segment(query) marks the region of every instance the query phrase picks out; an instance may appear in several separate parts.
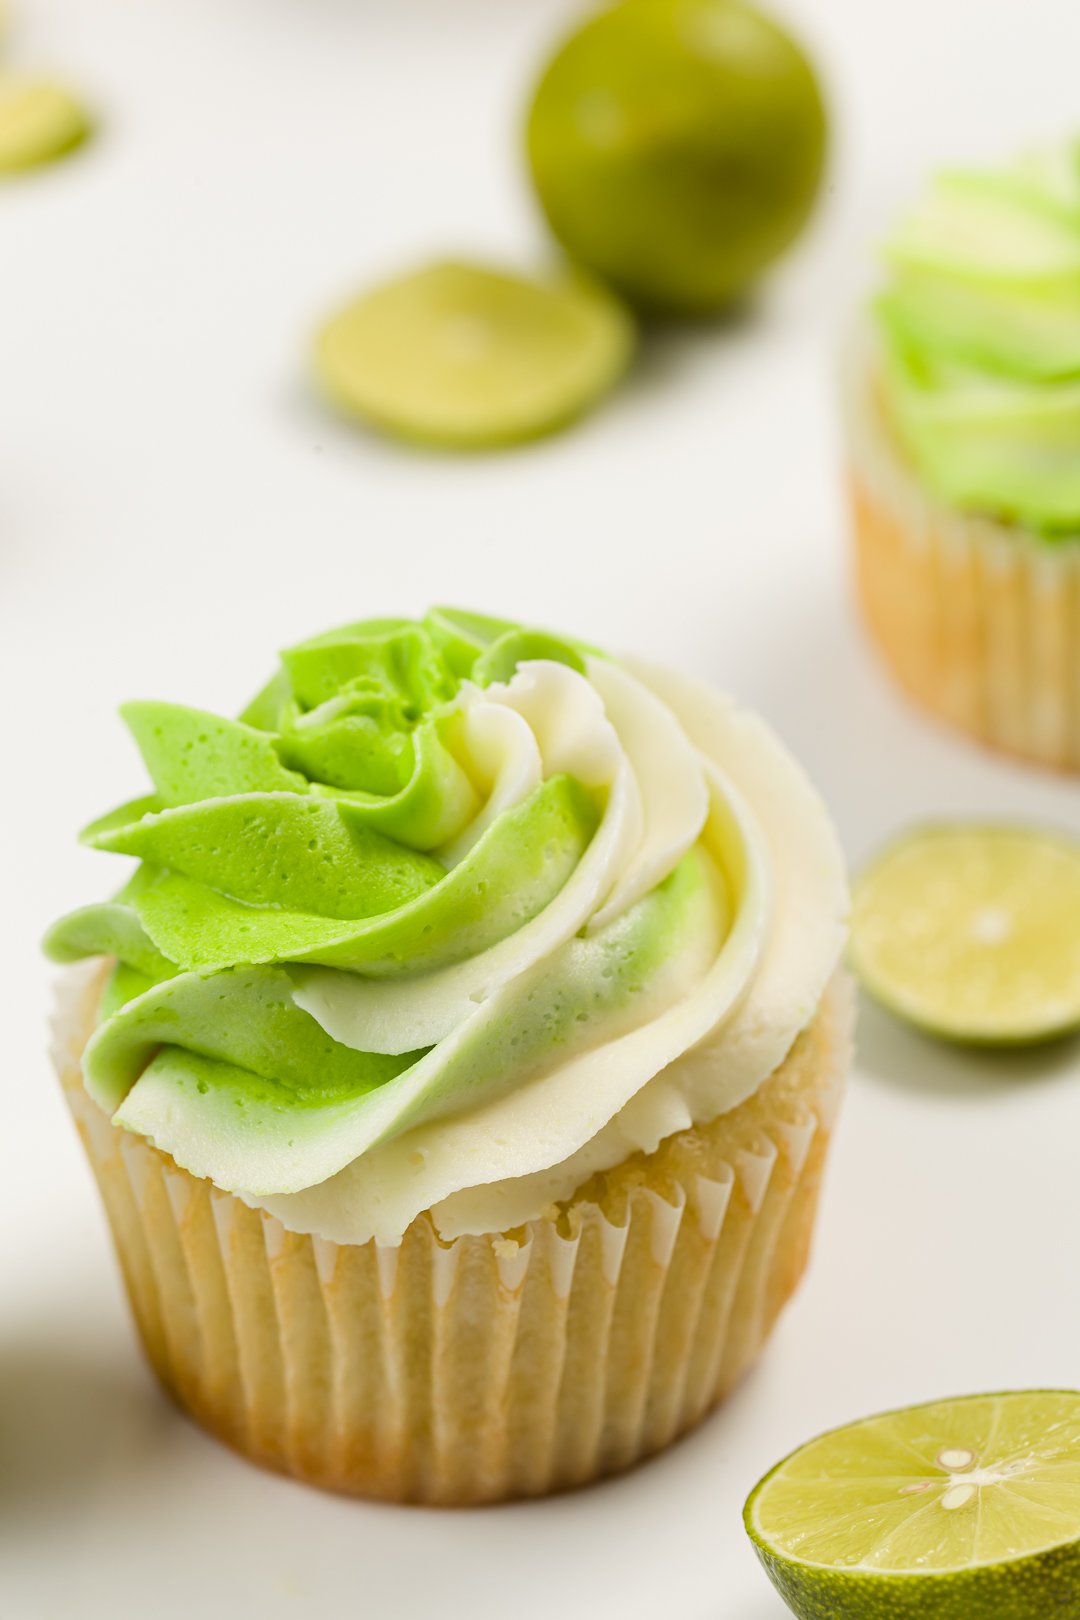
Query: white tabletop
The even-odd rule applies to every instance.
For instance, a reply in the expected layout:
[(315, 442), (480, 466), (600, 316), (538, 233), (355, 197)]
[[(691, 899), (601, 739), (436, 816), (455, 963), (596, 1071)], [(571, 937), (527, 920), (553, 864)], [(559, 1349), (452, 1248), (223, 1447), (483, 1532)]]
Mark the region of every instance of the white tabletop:
[(135, 754), (112, 711), (125, 696), (155, 696), (235, 710), (259, 682), (275, 647), (343, 619), (451, 600), (559, 626), (691, 668), (759, 705), (804, 759), (832, 804), (853, 860), (914, 816), (992, 811), (1077, 824), (1078, 785), (990, 759), (912, 714), (884, 679), (855, 626), (848, 585), (831, 392), (835, 337), (868, 268), (868, 244), (929, 163), (993, 154), (1076, 123), (1076, 0), (790, 1), (784, 8), (816, 47), (830, 84), (837, 140), (830, 198), (811, 237), (741, 325), (650, 341), (632, 384), (577, 432), (516, 454), (460, 460), (413, 454), (348, 430), (313, 402), (304, 383), (305, 339), (326, 307), (378, 273), (447, 251), (537, 265), (549, 252), (522, 174), (517, 138), (523, 95), (545, 44), (576, 7), (556, 0), (20, 0), (9, 56), (68, 75), (101, 109), (101, 138), (83, 156), (0, 192), (0, 611), (6, 1110), (0, 1202), (0, 1612), (14, 1620), (392, 1615), (398, 1620), (585, 1617), (782, 1620), (740, 1528), (742, 1498), (768, 1464), (821, 1428), (895, 1403), (986, 1388), (1077, 1382), (1080, 1335), (1080, 1059), (1075, 1048), (986, 1060), (934, 1047), (864, 1008), (860, 1057), (836, 1150), (812, 1272), (762, 1365), (723, 1411), (660, 1461), (586, 1494), (503, 1510), (445, 1514), (345, 1503), (255, 1471), (197, 1432), (157, 1394), (137, 1354), (96, 1198), (44, 1057), (48, 979), (36, 943), (50, 917), (107, 890), (110, 862), (75, 846), (76, 827), (142, 784)]

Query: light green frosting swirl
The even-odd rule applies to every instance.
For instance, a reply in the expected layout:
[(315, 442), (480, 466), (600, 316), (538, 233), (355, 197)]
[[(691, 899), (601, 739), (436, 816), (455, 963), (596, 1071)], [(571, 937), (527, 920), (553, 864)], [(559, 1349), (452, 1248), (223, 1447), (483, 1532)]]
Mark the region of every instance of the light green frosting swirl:
[[(116, 959), (84, 1065), (89, 1095), (120, 1124), (140, 1132), (222, 1187), (255, 1195), (286, 1194), (317, 1184), (383, 1141), (524, 1083), (569, 1058), (656, 1018), (708, 972), (730, 929), (732, 897), (714, 856), (700, 840), (709, 794), (688, 743), (660, 705), (612, 663), (569, 641), (461, 612), (436, 610), (420, 621), (378, 620), (345, 626), (286, 651), (275, 676), (237, 721), (166, 703), (128, 703), (121, 712), (142, 754), (154, 791), (91, 824), (82, 836), (92, 848), (136, 858), (139, 865), (116, 899), (72, 913), (51, 930), (45, 949), (58, 962), (99, 955)], [(660, 789), (642, 790), (631, 769), (634, 749), (662, 762)], [(623, 707), (624, 738), (607, 716)]]
[(882, 389), (885, 408), (904, 446), (930, 487), (953, 506), (1023, 524), (1049, 540), (1080, 532), (1080, 142), (1028, 157), (997, 173), (950, 173), (938, 178), (904, 221), (887, 249), (888, 280), (875, 308), (882, 344)]

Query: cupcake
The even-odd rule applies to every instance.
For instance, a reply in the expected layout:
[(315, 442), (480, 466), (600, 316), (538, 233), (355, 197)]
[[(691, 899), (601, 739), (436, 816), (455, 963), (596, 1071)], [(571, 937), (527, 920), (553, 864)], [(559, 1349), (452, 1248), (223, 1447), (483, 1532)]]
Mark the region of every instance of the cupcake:
[(979, 740), (1021, 757), (1072, 770), (1080, 768), (1080, 145), (1072, 144), (992, 173), (949, 173), (936, 180), (888, 245), (886, 282), (851, 356), (847, 406), (850, 480), (859, 596), (872, 635), (900, 683), (925, 708)]
[(153, 790), (88, 827), (85, 842), (139, 862), (114, 900), (74, 912), (55, 926), (46, 947), (67, 968), (56, 1037), (61, 1078), (102, 1192), (141, 1340), (162, 1384), (199, 1422), (250, 1458), (327, 1488), (396, 1500), (460, 1505), (573, 1487), (636, 1462), (684, 1432), (730, 1390), (757, 1354), (803, 1270), (849, 1047), (849, 1002), (837, 969), (847, 908), (841, 856), (820, 800), (768, 729), (704, 686), (558, 637), (467, 613), (438, 609), (423, 619), (358, 622), (294, 646), (239, 721), (165, 703), (133, 702), (121, 712), (146, 762)]

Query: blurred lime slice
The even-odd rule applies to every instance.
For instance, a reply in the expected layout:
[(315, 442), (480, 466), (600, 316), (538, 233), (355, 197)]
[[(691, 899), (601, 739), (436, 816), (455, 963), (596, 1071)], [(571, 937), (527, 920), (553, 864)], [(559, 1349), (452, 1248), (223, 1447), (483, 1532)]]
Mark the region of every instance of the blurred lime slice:
[(48, 80), (23, 80), (4, 76), (0, 80), (0, 174), (22, 171), (61, 157), (82, 143), (90, 133), (91, 121), (87, 111), (74, 95), (61, 85)]
[(582, 413), (611, 388), (629, 364), (635, 337), (632, 319), (616, 298), (578, 277), (546, 284), (463, 263), (441, 263), (365, 293), (334, 317), (318, 335), (315, 358), (318, 378), (328, 395), (343, 410), (402, 438), (453, 448), (476, 449), (512, 444), (554, 431)]
[(885, 1414), (823, 1435), (792, 1454), (757, 1486), (746, 1505), (744, 1521), (763, 1566), (799, 1620), (1046, 1620), (1053, 1616), (1080, 1615), (1080, 1394), (1038, 1390), (947, 1401)]
[(861, 874), (854, 887), (851, 940), (851, 963), (866, 989), (893, 1012), (930, 1032), (949, 1039), (989, 1044), (1017, 1044), (1049, 1039), (1080, 1027), (1080, 845), (1064, 836), (1037, 829), (999, 825), (931, 825), (908, 834), (885, 851)]
[(732, 302), (797, 235), (811, 210), (822, 176), (826, 135), (825, 111), (815, 73), (799, 47), (785, 31), (743, 0), (625, 0), (586, 23), (561, 46), (540, 79), (529, 114), (526, 140), (534, 182), (551, 228), (572, 258), (645, 308), (685, 315), (708, 314)]

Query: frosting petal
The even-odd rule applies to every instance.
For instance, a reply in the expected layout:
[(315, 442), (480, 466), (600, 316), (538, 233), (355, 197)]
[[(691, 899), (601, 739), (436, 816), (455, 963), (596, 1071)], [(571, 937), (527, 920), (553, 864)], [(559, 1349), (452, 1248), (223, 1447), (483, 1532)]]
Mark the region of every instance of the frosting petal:
[[(162, 865), (137, 895), (136, 908), (147, 934), (164, 953), (183, 967), (209, 973), (239, 962), (321, 962), (359, 971), (372, 978), (418, 973), (474, 955), (518, 930), (549, 903), (577, 866), (596, 825), (594, 802), (572, 778), (559, 776), (544, 783), (523, 803), (506, 812), (448, 874), (433, 862), (427, 867), (379, 874), (384, 845), (366, 836), (353, 846), (326, 832), (317, 845), (319, 862), (309, 889), (291, 882), (285, 901), (275, 906), (249, 897), (262, 881), (272, 885), (276, 874), (271, 866), (260, 876), (257, 854), (247, 856), (230, 892), (222, 893), (203, 878)], [(149, 842), (132, 837), (122, 840), (125, 853), (148, 853), (165, 863), (170, 854), (153, 835)], [(291, 847), (311, 845), (303, 835), (315, 824), (308, 815)], [(281, 864), (289, 859), (280, 840), (272, 852)], [(236, 896), (243, 879), (248, 893)], [(366, 874), (376, 887), (365, 890)]]
[(621, 874), (615, 889), (589, 922), (590, 929), (598, 929), (646, 894), (698, 839), (708, 814), (710, 792), (698, 758), (670, 710), (626, 671), (610, 661), (592, 659), (589, 666), (589, 678), (602, 699), (641, 794), (642, 836), (638, 849)]

